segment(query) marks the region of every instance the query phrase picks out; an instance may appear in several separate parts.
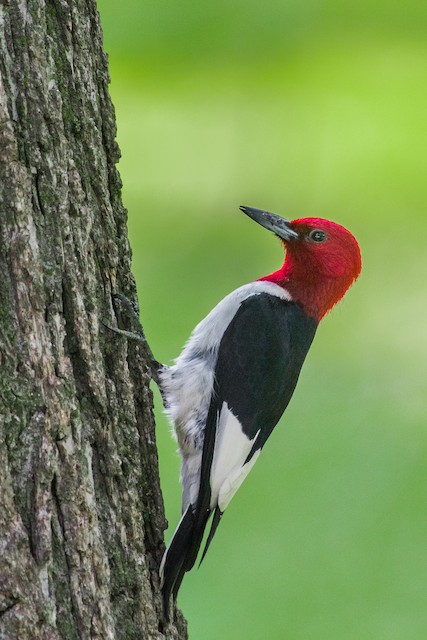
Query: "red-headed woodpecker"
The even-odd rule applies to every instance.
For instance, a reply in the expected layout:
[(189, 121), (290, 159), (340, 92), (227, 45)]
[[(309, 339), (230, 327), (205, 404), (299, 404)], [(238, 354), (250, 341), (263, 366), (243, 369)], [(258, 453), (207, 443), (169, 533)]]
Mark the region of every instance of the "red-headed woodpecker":
[(296, 385), (300, 371), (320, 320), (342, 298), (361, 271), (360, 249), (354, 236), (342, 226), (322, 218), (305, 218), (289, 221), (269, 212), (248, 207), (241, 207), (242, 211), (281, 240), (286, 250), (283, 266), (278, 271), (242, 286), (224, 298), (196, 328), (173, 366), (160, 366), (156, 378), (178, 441), (181, 458), (182, 517), (162, 560), (160, 571), (166, 616), (171, 595), (176, 596), (184, 575), (194, 565), (209, 518), (214, 515), (202, 558), (207, 551), (224, 511), (256, 461), (266, 441), (288, 405)]

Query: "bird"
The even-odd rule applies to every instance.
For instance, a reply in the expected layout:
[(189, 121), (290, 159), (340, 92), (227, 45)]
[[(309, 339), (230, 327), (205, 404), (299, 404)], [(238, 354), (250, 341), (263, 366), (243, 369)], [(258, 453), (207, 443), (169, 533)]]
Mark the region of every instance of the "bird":
[(241, 206), (241, 211), (278, 237), (286, 250), (283, 265), (276, 271), (240, 287), (225, 297), (194, 329), (182, 352), (171, 366), (159, 366), (158, 383), (178, 442), (181, 459), (182, 517), (161, 562), (160, 573), (165, 612), (169, 606), (171, 596), (176, 598), (184, 575), (195, 565), (208, 521), (212, 516), (212, 522), (201, 559), (205, 556), (225, 510), (257, 460), (263, 447), (285, 410), (293, 394), (303, 364), (320, 321), (344, 295), (361, 272), (361, 253), (357, 240), (346, 228), (329, 220), (312, 217), (289, 220), (263, 209)]
[[(171, 602), (175, 601), (185, 573), (191, 570), (196, 562), (208, 522), (212, 520), (200, 562), (204, 559), (223, 515), (235, 494), (255, 464), (267, 440), (286, 409), (295, 389), (300, 372), (321, 320), (341, 299), (360, 274), (362, 264), (359, 243), (346, 228), (327, 219), (312, 217), (289, 220), (263, 209), (241, 206), (240, 210), (279, 239), (285, 251), (284, 262), (278, 270), (237, 288), (220, 301), (195, 328), (179, 356), (171, 366), (157, 362), (148, 348), (152, 376), (159, 387), (165, 408), (178, 442), (181, 459), (180, 477), (182, 488), (181, 519), (163, 556), (159, 571), (165, 621), (169, 619)], [(130, 337), (131, 333), (115, 330)]]

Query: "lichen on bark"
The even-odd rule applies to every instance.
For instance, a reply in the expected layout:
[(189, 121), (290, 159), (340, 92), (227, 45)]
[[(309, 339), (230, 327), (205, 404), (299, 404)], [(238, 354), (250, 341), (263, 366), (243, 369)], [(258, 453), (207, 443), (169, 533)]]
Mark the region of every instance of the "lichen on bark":
[(135, 299), (125, 212), (121, 199), (114, 110), (108, 94), (108, 69), (97, 8), (93, 0), (3, 0), (0, 4), (0, 570), (0, 639), (87, 639), (186, 638), (185, 622), (179, 612), (165, 632), (159, 625), (161, 609), (158, 578), (165, 522), (159, 481), (152, 404), (147, 365), (141, 349), (111, 336), (101, 322), (114, 314), (111, 293), (118, 290)]

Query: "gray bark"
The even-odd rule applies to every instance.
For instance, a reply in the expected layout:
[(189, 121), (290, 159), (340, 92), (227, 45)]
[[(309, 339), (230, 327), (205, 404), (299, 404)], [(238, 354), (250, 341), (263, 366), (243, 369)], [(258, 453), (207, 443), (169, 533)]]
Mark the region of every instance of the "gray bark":
[(111, 293), (118, 290), (135, 300), (135, 284), (131, 273), (125, 211), (121, 200), (114, 112), (108, 93), (108, 66), (102, 47), (102, 35), (95, 0), (0, 0), (0, 640), (187, 638), (185, 624), (179, 612), (166, 631), (159, 630), (160, 605), (158, 568), (163, 550), (163, 533), (166, 525), (159, 482), (156, 445), (147, 365), (140, 347), (115, 336), (103, 327), (101, 320), (113, 321)]

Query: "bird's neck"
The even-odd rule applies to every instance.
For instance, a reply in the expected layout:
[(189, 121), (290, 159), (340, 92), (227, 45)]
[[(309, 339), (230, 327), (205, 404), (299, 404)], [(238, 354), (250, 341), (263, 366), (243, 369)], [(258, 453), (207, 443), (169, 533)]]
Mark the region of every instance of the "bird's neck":
[(325, 276), (315, 269), (308, 269), (306, 264), (301, 264), (295, 263), (287, 257), (284, 263), (280, 269), (259, 279), (277, 284), (289, 292), (292, 300), (300, 304), (308, 316), (313, 317), (318, 323), (343, 296), (351, 282), (344, 282), (341, 278)]

